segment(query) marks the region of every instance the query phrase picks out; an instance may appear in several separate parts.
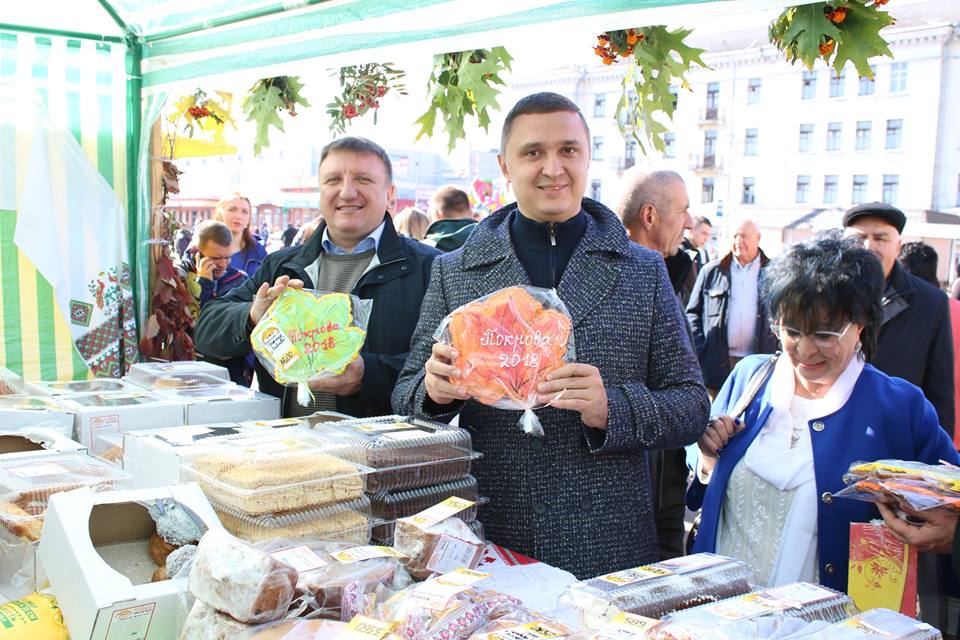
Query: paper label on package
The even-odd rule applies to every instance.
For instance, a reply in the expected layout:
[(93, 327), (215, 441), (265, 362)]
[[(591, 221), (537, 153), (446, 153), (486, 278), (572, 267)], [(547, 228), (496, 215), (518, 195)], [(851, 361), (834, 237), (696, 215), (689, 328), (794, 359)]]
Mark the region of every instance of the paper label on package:
[(861, 619), (854, 617), (840, 622), (837, 626), (847, 629), (851, 629), (857, 631), (865, 638), (892, 638), (897, 637), (897, 633), (882, 630), (872, 625)]
[(304, 545), (269, 553), (271, 557), (292, 567), (299, 573), (303, 573), (327, 566), (328, 563), (307, 546)]
[(425, 510), (415, 515), (401, 519), (421, 529), (426, 529), (455, 515), (460, 512), (473, 506), (476, 502), (453, 496), (436, 505)]
[(728, 600), (706, 606), (706, 610), (722, 618), (733, 621), (750, 618), (761, 615), (782, 610), (784, 608), (777, 603), (769, 601), (760, 594), (755, 593)]
[(684, 556), (659, 562), (655, 566), (660, 568), (667, 569), (680, 574), (724, 563), (730, 561), (725, 557), (708, 554), (695, 554), (690, 556)]
[(269, 326), (260, 334), (260, 340), (263, 346), (283, 370), (288, 370), (299, 358), (297, 351), (293, 344), (282, 330), (276, 326)]
[(380, 424), (373, 423), (369, 424), (362, 424), (354, 427), (356, 430), (367, 433), (378, 433), (388, 431), (400, 431), (414, 429), (418, 429), (418, 426), (407, 423), (390, 423)]
[(156, 606), (155, 602), (118, 610), (113, 612), (104, 640), (146, 640), (148, 632)]
[(458, 594), (469, 589), (476, 583), (490, 576), (492, 574), (479, 572), (464, 568), (460, 568), (456, 570), (438, 577), (432, 580), (422, 583), (409, 594), (408, 598), (418, 606), (435, 611), (442, 611), (447, 608), (449, 601)]
[(356, 615), (342, 631), (334, 636), (334, 640), (380, 640), (392, 632), (397, 625), (397, 622), (390, 622), (382, 621), (366, 617), (361, 615)]
[(67, 469), (61, 465), (53, 463), (40, 463), (42, 464), (30, 465), (9, 469), (10, 473), (23, 478), (31, 478), (70, 473)]
[(193, 444), (196, 436), (206, 434), (211, 432), (210, 428), (199, 426), (189, 426), (185, 427), (165, 430), (161, 433), (156, 434), (158, 438), (174, 446), (184, 446)]
[(598, 579), (619, 586), (628, 586), (642, 581), (665, 576), (672, 575), (674, 571), (654, 565), (648, 565), (618, 572), (599, 577)]
[(442, 534), (427, 564), (427, 569), (435, 573), (446, 573), (460, 567), (470, 567), (478, 556), (478, 546), (446, 534)]
[(598, 630), (595, 640), (644, 640), (647, 636), (647, 631), (657, 625), (660, 621), (625, 612), (620, 612)]
[(304, 448), (304, 443), (296, 440), (284, 440), (280, 441), (266, 442), (253, 447), (249, 447), (244, 450), (251, 453), (276, 453), (285, 452), (302, 449)]
[(270, 428), (277, 428), (291, 426), (295, 426), (301, 424), (301, 420), (294, 418), (285, 418), (287, 419), (266, 420), (254, 421), (249, 424), (255, 427)]
[(809, 604), (834, 597), (835, 593), (819, 586), (807, 583), (797, 583), (771, 589), (768, 589), (765, 593), (767, 598), (783, 604), (783, 608), (800, 608)]
[(388, 440), (400, 442), (404, 441), (417, 440), (421, 439), (425, 437), (425, 433), (417, 428), (413, 430), (410, 430), (386, 433), (382, 436), (384, 440)]
[(329, 554), (337, 561), (344, 564), (349, 564), (370, 559), (388, 557), (392, 558), (405, 559), (410, 557), (390, 547), (378, 546), (360, 546)]
[(539, 622), (534, 622), (494, 632), (486, 635), (487, 640), (550, 640), (566, 636), (566, 631), (547, 622), (541, 621)]

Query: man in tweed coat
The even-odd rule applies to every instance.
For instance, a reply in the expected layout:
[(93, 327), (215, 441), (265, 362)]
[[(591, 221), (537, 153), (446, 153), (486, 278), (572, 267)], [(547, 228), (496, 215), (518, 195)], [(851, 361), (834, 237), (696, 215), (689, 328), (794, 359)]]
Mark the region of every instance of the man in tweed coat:
[[(544, 93), (525, 97), (508, 114), (502, 135), (500, 164), (517, 197), (517, 204), (505, 207), (481, 222), (461, 249), (436, 258), (409, 356), (393, 393), (395, 411), (449, 420), (459, 411), (461, 426), (471, 431), (475, 448), (484, 454), (474, 467), (481, 493), (491, 500), (479, 513), (490, 540), (585, 578), (658, 560), (646, 450), (693, 443), (705, 430), (709, 403), (662, 257), (629, 241), (618, 218), (605, 206), (583, 197), (590, 157), (587, 125), (575, 104), (558, 94)], [(518, 425), (520, 412), (496, 409), (471, 400), (457, 384), (458, 371), (451, 366), (453, 348), (433, 342), (433, 333), (444, 317), (459, 306), (504, 287), (526, 284), (556, 288), (572, 316), (578, 362), (556, 370), (541, 388), (542, 400), (552, 405), (537, 412), (546, 434), (541, 438), (526, 436)]]

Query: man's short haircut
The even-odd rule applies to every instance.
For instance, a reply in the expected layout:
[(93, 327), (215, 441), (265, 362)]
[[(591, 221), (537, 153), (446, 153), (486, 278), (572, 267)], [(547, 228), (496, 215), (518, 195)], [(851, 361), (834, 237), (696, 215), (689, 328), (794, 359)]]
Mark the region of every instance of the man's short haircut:
[(659, 210), (665, 210), (668, 206), (668, 187), (676, 181), (683, 185), (683, 179), (678, 173), (668, 170), (659, 170), (645, 173), (635, 172), (628, 174), (626, 187), (615, 211), (622, 221), (625, 227), (629, 227), (634, 224), (644, 204), (651, 204)]
[(518, 101), (508, 113), (504, 122), (502, 130), (500, 150), (501, 154), (505, 153), (506, 144), (509, 137), (513, 122), (518, 117), (523, 115), (546, 114), (561, 112), (567, 112), (576, 113), (584, 126), (587, 140), (590, 139), (589, 127), (580, 109), (574, 102), (562, 95), (551, 92), (540, 92), (525, 97)]
[(697, 216), (693, 218), (693, 224), (694, 228), (695, 228), (701, 225), (705, 225), (712, 228), (712, 223), (707, 217), (703, 216)]
[(332, 141), (324, 146), (321, 152), (318, 168), (322, 164), (329, 154), (333, 152), (351, 152), (361, 154), (369, 154), (377, 156), (382, 162), (386, 171), (387, 180), (388, 184), (393, 184), (393, 179), (392, 164), (387, 153), (381, 146), (366, 138), (355, 136), (349, 136)]
[(432, 196), (431, 201), (435, 204), (437, 209), (442, 217), (461, 212), (471, 213), (471, 207), (468, 194), (462, 190), (452, 185), (441, 186)]
[(211, 242), (218, 245), (230, 247), (233, 240), (233, 235), (229, 228), (225, 223), (215, 220), (205, 220), (200, 222), (197, 226), (194, 234), (197, 239), (197, 246), (202, 248)]
[(910, 273), (939, 288), (940, 284), (937, 277), (938, 263), (938, 254), (933, 247), (921, 241), (904, 243), (898, 257), (903, 267)]

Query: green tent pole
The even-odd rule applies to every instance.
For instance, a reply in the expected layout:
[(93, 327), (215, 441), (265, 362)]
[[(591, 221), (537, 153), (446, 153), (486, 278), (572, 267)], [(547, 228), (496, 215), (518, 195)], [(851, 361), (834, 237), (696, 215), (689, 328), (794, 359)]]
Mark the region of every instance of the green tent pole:
[(139, 269), (140, 236), (149, 235), (150, 229), (140, 229), (138, 222), (138, 196), (140, 186), (138, 182), (138, 163), (142, 121), (142, 76), (141, 72), (142, 54), (142, 46), (131, 37), (128, 41), (126, 56), (127, 78), (127, 115), (126, 157), (127, 167), (127, 214), (128, 254), (131, 276), (131, 290), (134, 296), (134, 314), (138, 323), (138, 336), (140, 331), (139, 322), (140, 316), (139, 309), (141, 304), (145, 304), (144, 300), (138, 300), (138, 281), (141, 276)]

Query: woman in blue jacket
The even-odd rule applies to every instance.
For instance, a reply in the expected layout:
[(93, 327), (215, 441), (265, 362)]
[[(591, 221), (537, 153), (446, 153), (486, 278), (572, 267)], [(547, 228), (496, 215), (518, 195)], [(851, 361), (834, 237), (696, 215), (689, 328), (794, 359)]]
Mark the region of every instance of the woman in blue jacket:
[(249, 198), (239, 193), (235, 192), (220, 200), (215, 210), (214, 219), (226, 224), (233, 235), (232, 254), (230, 266), (249, 277), (253, 276), (268, 254), (264, 247), (251, 232), (252, 207)]
[(941, 459), (956, 463), (960, 461), (933, 408), (916, 386), (884, 374), (867, 363), (875, 350), (882, 313), (883, 274), (879, 260), (856, 242), (833, 234), (794, 245), (770, 264), (761, 283), (761, 293), (771, 314), (773, 331), (781, 341), (783, 352), (761, 390), (739, 420), (728, 415), (768, 356), (751, 356), (739, 362), (712, 405), (714, 419), (700, 441), (696, 477), (687, 494), (688, 507), (703, 510), (694, 550), (715, 552), (741, 559), (753, 569), (756, 582), (772, 586), (802, 580), (819, 582), (836, 590), (846, 591), (850, 522), (866, 522), (880, 515), (873, 504), (832, 496), (845, 486), (841, 478), (853, 461), (892, 458), (935, 463)]

